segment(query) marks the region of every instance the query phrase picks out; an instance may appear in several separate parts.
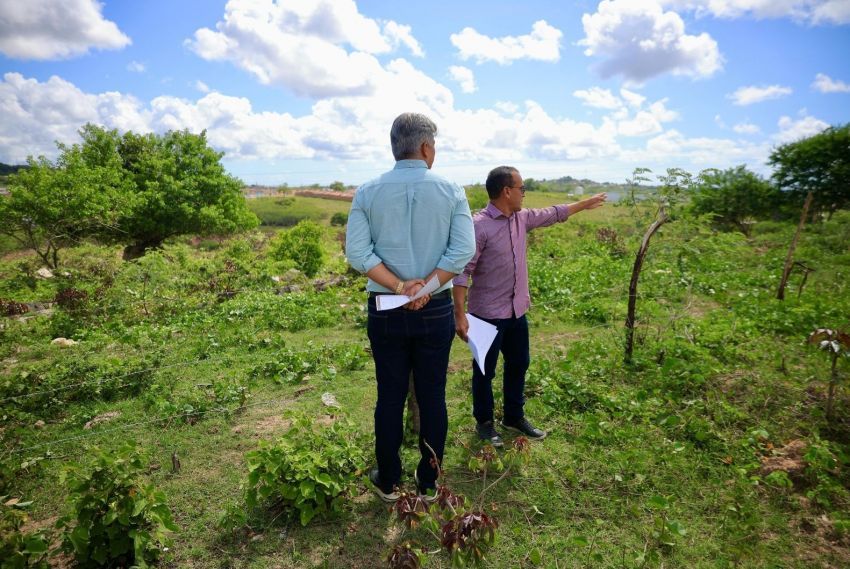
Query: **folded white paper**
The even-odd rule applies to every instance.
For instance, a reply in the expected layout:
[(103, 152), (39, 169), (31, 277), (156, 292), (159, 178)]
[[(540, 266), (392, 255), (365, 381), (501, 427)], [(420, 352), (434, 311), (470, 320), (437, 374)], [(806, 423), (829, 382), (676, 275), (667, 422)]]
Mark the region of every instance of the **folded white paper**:
[(469, 326), (468, 333), (468, 345), (472, 353), (474, 359), (482, 373), (485, 374), (484, 365), (487, 354), (497, 334), (497, 327), (470, 314), (466, 314)]
[(435, 275), (417, 294), (412, 297), (405, 295), (378, 295), (376, 298), (376, 306), (378, 311), (388, 310), (397, 308), (420, 298), (437, 290), (440, 286), (438, 277)]

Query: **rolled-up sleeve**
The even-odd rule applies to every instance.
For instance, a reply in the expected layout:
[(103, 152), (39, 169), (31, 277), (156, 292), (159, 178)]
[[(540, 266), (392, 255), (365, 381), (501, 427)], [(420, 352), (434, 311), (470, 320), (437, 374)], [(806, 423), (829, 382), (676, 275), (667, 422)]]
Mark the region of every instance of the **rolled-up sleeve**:
[(473, 224), (468, 202), (462, 189), (458, 188), (459, 194), (452, 215), (448, 246), (438, 262), (437, 268), (456, 274), (460, 274), (474, 255), (476, 250)]
[(462, 272), (453, 279), (453, 285), (457, 286), (468, 287), (469, 285), (469, 280), (472, 276), (477, 265), (478, 260), (486, 242), (486, 236), (483, 230), (477, 227), (475, 229), (475, 238), (476, 248), (472, 258), (466, 265)]
[(358, 190), (354, 197), (348, 219), (346, 235), (346, 257), (350, 265), (359, 272), (364, 273), (370, 270), (383, 261), (374, 253), (374, 244), (372, 240), (368, 218), (362, 204), (361, 194)]

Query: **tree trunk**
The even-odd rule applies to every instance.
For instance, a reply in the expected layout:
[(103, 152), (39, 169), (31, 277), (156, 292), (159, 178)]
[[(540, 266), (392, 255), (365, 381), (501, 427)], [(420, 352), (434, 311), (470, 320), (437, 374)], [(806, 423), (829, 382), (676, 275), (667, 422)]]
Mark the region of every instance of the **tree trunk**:
[(164, 239), (149, 241), (138, 241), (125, 246), (122, 256), (124, 261), (130, 261), (142, 257), (148, 249), (159, 247)]
[(793, 266), (793, 259), (794, 253), (798, 240), (806, 221), (808, 210), (812, 202), (813, 194), (810, 190), (807, 196), (804, 204), (799, 224), (796, 232), (793, 238), (788, 251), (782, 276), (777, 294), (777, 299), (784, 300), (785, 288)]
[(826, 410), (826, 417), (828, 421), (832, 421), (833, 405), (835, 388), (838, 380), (836, 368), (839, 355), (834, 353), (832, 361), (832, 365), (830, 381), (828, 389), (828, 394)]
[(415, 433), (420, 434), (420, 413), (417, 400), (416, 399), (413, 375), (411, 371), (409, 378), (408, 397), (407, 401), (408, 415)]
[(670, 219), (663, 207), (659, 211), (657, 218), (650, 226), (644, 235), (634, 263), (629, 289), (629, 298), (627, 316), (625, 324), (626, 328), (626, 335), (625, 358), (626, 363), (631, 363), (632, 357), (634, 338), (635, 315), (638, 279), (641, 271), (643, 262), (648, 249), (650, 239), (657, 230)]

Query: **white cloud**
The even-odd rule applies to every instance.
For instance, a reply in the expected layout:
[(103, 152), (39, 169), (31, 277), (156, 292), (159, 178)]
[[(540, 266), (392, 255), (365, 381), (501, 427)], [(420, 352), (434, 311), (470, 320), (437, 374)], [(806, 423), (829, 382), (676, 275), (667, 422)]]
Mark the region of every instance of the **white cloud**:
[(709, 77), (722, 68), (723, 60), (715, 40), (709, 34), (687, 35), (683, 21), (677, 13), (670, 11), (664, 12), (656, 0), (603, 0), (598, 6), (596, 14), (583, 14), (582, 21), (586, 37), (578, 41), (579, 45), (585, 46), (584, 55), (602, 57), (597, 69), (604, 78), (620, 75), (629, 81), (640, 83), (660, 74), (669, 73), (697, 78)]
[(768, 144), (722, 138), (700, 137), (688, 137), (673, 128), (648, 140), (645, 147), (637, 150), (624, 152), (620, 159), (636, 165), (648, 166), (657, 172), (672, 166), (683, 168), (693, 173), (709, 167), (723, 169), (746, 163), (751, 169), (764, 174), (768, 173), (765, 164), (771, 148)]
[(0, 123), (0, 161), (8, 163), (21, 163), (30, 155), (51, 155), (55, 153), (54, 141), (76, 141), (78, 129), (87, 122), (91, 122), (117, 128), (139, 130), (146, 130), (149, 121), (137, 99), (113, 91), (96, 95), (84, 93), (72, 84), (58, 77), (54, 76), (44, 82), (24, 78), (20, 73), (6, 73), (0, 83), (0, 115), (3, 119)]
[(760, 129), (757, 125), (750, 123), (745, 122), (736, 124), (732, 127), (733, 131), (739, 134), (753, 135), (758, 134), (762, 131)]
[(458, 82), (463, 93), (472, 93), (477, 90), (474, 75), (471, 69), (461, 66), (449, 66), (449, 74), (454, 81)]
[(619, 109), (622, 105), (622, 101), (612, 94), (610, 90), (594, 86), (586, 90), (577, 90), (573, 92), (573, 96), (577, 97), (586, 105), (594, 108), (607, 109)]
[(470, 27), (465, 28), (459, 33), (453, 34), (449, 37), (452, 43), (458, 50), (458, 54), (462, 60), (474, 59), (478, 64), (490, 61), (503, 65), (522, 59), (556, 62), (560, 60), (560, 43), (562, 32), (548, 24), (545, 20), (539, 20), (533, 24), (531, 33), (520, 36), (508, 36), (497, 38), (492, 38), (482, 34)]
[[(667, 98), (656, 101), (647, 107), (643, 108), (646, 97), (627, 89), (620, 89), (621, 98), (612, 94), (610, 90), (592, 86), (590, 89), (574, 91), (573, 95), (582, 100), (586, 106), (613, 111), (605, 118), (615, 125), (618, 133), (622, 135), (631, 137), (644, 136), (660, 133), (663, 129), (662, 123), (679, 119), (679, 114), (666, 108)], [(630, 115), (630, 109), (635, 113)]]
[(146, 65), (143, 63), (135, 61), (131, 61), (127, 66), (127, 70), (132, 72), (139, 73), (144, 73), (146, 70)]
[(822, 24), (843, 24), (850, 23), (850, 3), (845, 0), (661, 0), (664, 5), (676, 10), (693, 10), (698, 17), (708, 15), (725, 19), (735, 19), (745, 17), (760, 19), (788, 18), (798, 22), (815, 25)]
[(774, 139), (780, 143), (794, 142), (817, 134), (830, 126), (829, 124), (821, 120), (806, 114), (805, 110), (801, 110), (799, 119), (795, 120), (788, 116), (782, 116), (778, 122), (779, 131), (774, 135)]
[(384, 26), (384, 32), (393, 47), (403, 45), (407, 47), (415, 57), (424, 57), (424, 51), (418, 41), (413, 37), (411, 26), (399, 24), (393, 21), (389, 21)]
[(0, 52), (9, 58), (43, 60), (68, 58), (84, 54), (93, 48), (102, 49), (119, 49), (131, 44), (130, 38), (120, 31), (115, 23), (104, 19), (101, 11), (102, 5), (95, 0), (29, 0), (25, 2), (18, 0), (0, 0)]
[(743, 106), (774, 99), (780, 98), (792, 94), (792, 88), (778, 85), (765, 86), (767, 87), (747, 86), (738, 88), (735, 92), (727, 95), (727, 98), (732, 100), (735, 105)]
[(620, 93), (621, 96), (629, 106), (635, 108), (639, 108), (643, 103), (646, 99), (646, 97), (625, 88), (621, 88)]
[(661, 132), (663, 131), (662, 123), (673, 121), (679, 118), (678, 112), (668, 110), (665, 105), (667, 100), (666, 98), (653, 103), (646, 109), (638, 111), (634, 117), (618, 121), (618, 132), (625, 136), (644, 136)]
[(388, 53), (400, 45), (405, 45), (416, 56), (424, 53), (408, 27), (391, 21), (383, 23), (383, 32), (378, 22), (360, 14), (353, 0), (327, 0), (272, 3), (260, 3), (249, 0), (229, 0), (222, 20), (216, 24), (216, 30), (201, 28), (195, 32), (193, 39), (186, 40), (186, 45), (205, 60), (228, 60), (253, 75), (260, 83), (286, 86), (301, 96), (322, 97), (341, 95), (363, 95), (375, 92), (380, 76), (387, 74), (374, 55)]
[(205, 129), (211, 145), (226, 153), (227, 159), (286, 159), (307, 158), (386, 163), (390, 155), (387, 128), (398, 113), (410, 110), (427, 113), (439, 125), (438, 146), (440, 161), (488, 162), (534, 158), (544, 160), (579, 160), (614, 156), (619, 152), (616, 125), (605, 119), (600, 125), (549, 116), (536, 102), (526, 101), (523, 107), (502, 104), (499, 109), (457, 110), (450, 91), (400, 58), (387, 64), (387, 76), (380, 79), (380, 96), (329, 98), (316, 102), (308, 113), (296, 117), (288, 113), (254, 111), (248, 99), (212, 92), (195, 101), (162, 95), (145, 104), (130, 96), (119, 93), (88, 94), (57, 76), (43, 83), (9, 72), (0, 84), (0, 114), (8, 119), (0, 123), (0, 162), (19, 163), (29, 154), (56, 156), (54, 141), (77, 142), (77, 129), (87, 121), (137, 133), (187, 128), (195, 132)]
[(194, 88), (202, 93), (209, 93), (211, 90), (209, 86), (204, 82), (200, 80), (196, 80), (193, 84)]
[(814, 89), (822, 93), (850, 93), (850, 85), (840, 80), (836, 80), (822, 73), (818, 73), (814, 81), (811, 86)]

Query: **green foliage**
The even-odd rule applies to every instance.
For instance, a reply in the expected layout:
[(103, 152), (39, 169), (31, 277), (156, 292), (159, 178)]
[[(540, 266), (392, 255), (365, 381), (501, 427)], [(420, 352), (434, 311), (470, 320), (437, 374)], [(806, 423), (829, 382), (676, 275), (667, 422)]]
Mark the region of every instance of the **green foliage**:
[(133, 181), (133, 207), (118, 223), (121, 233), (138, 251), (157, 246), (169, 237), (182, 234), (224, 234), (255, 227), (258, 223), (256, 216), (248, 210), (241, 190), (242, 182), (226, 173), (221, 162), (222, 155), (208, 146), (205, 131), (196, 135), (184, 130), (168, 132), (162, 135), (154, 134), (139, 135), (127, 131), (120, 140), (119, 147), (124, 169)]
[(47, 560), (49, 541), (48, 537), (44, 531), (24, 531), (23, 527), (29, 518), (24, 511), (31, 503), (8, 498), (8, 496), (0, 496), (0, 569), (19, 569), (30, 568), (45, 569), (49, 567)]
[(147, 566), (157, 560), (171, 541), (167, 534), (178, 529), (172, 520), (164, 495), (152, 486), (143, 484), (141, 479), (146, 467), (139, 452), (130, 444), (112, 453), (97, 451), (91, 464), (86, 468), (75, 464), (66, 471), (71, 512), (57, 520), (57, 527), (63, 529), (63, 549), (73, 555), (79, 567)]
[(485, 208), (489, 202), (489, 198), (485, 188), (480, 184), (465, 187), (466, 193), (470, 208), (472, 212)]
[(290, 260), (294, 262), (299, 270), (309, 277), (313, 277), (321, 268), (324, 262), (324, 252), (321, 245), (322, 228), (314, 222), (305, 220), (298, 223), (294, 228), (280, 233), (272, 242), (270, 252), (271, 257), (277, 260)]
[(768, 161), (775, 169), (773, 178), (780, 187), (791, 191), (800, 205), (808, 191), (814, 192), (814, 210), (827, 211), (832, 215), (837, 209), (846, 208), (850, 203), (850, 123), (840, 126), (829, 127), (820, 133), (807, 138), (780, 146), (772, 151)]
[(332, 215), (329, 223), (333, 226), (346, 226), (348, 219), (348, 214), (341, 212), (337, 212)]
[(717, 222), (724, 226), (737, 228), (747, 235), (751, 232), (753, 219), (770, 217), (776, 214), (783, 201), (783, 196), (778, 189), (742, 165), (722, 171), (715, 171), (705, 174), (696, 186), (691, 201), (691, 211), (697, 215), (713, 214)]
[(60, 156), (54, 163), (43, 157), (28, 160), (29, 167), (21, 170), (11, 178), (8, 197), (0, 200), (0, 219), (4, 220), (0, 231), (27, 248), (33, 249), (45, 264), (55, 269), (59, 262), (58, 251), (87, 237), (104, 237), (114, 234), (118, 222), (131, 205), (131, 181), (121, 167), (121, 161), (116, 142), (117, 133), (87, 124), (80, 132), (84, 143), (70, 146), (59, 144)]
[(345, 421), (338, 421), (329, 427), (319, 428), (313, 418), (303, 415), (294, 418), (289, 431), (274, 442), (261, 442), (258, 449), (247, 453), (248, 475), (246, 502), (250, 508), (264, 506), (279, 509), (300, 521), (303, 526), (316, 517), (324, 518), (342, 511), (352, 486), (365, 466), (365, 454), (357, 440), (358, 436), (352, 425)]
[(332, 190), (341, 192), (346, 190), (347, 189), (344, 183), (343, 183), (339, 181), (334, 181), (334, 182), (330, 184), (329, 188)]
[(252, 367), (251, 376), (256, 377), (270, 378), (279, 383), (297, 383), (310, 376), (317, 375), (326, 379), (334, 379), (338, 372), (344, 372), (363, 369), (368, 361), (368, 355), (359, 345), (349, 346), (332, 346), (315, 347), (313, 352), (306, 352), (302, 350), (281, 352), (271, 361)]

